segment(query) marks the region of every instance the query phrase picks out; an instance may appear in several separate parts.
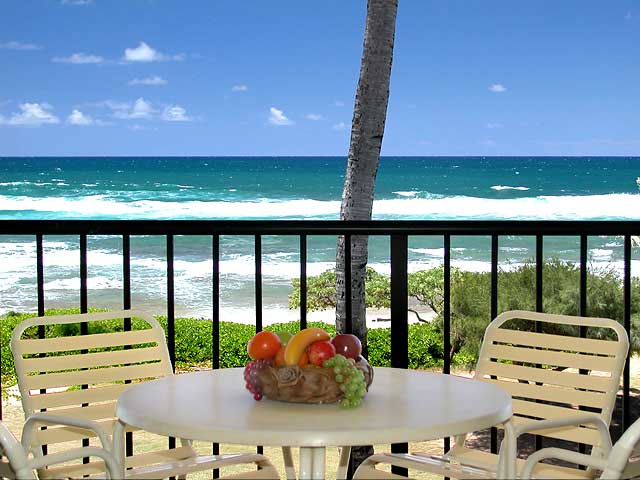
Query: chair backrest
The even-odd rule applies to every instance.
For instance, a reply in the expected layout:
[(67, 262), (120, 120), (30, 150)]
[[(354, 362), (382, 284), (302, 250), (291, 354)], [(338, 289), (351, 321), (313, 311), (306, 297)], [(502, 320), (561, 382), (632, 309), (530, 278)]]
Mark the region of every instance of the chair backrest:
[(0, 478), (17, 478), (36, 479), (33, 469), (29, 468), (28, 458), (22, 446), (2, 422), (0, 422)]
[[(476, 378), (499, 385), (513, 396), (514, 425), (546, 419), (556, 419), (579, 415), (584, 409), (586, 414), (600, 416), (609, 426), (629, 346), (628, 336), (620, 323), (610, 319), (547, 314), (523, 311), (509, 311), (501, 314), (487, 327), (481, 349), (476, 370)], [(584, 426), (538, 431), (538, 435), (595, 446), (594, 453), (598, 450), (600, 437), (594, 426)], [(579, 336), (580, 327), (597, 328), (598, 338), (583, 338)], [(538, 322), (543, 333), (535, 333), (534, 322)]]
[[(37, 317), (26, 319), (16, 327), (12, 335), (11, 346), (25, 417), (43, 410), (54, 414), (97, 421), (109, 435), (115, 422), (115, 409), (118, 396), (137, 381), (161, 377), (173, 374), (163, 329), (151, 315), (139, 311), (123, 310), (111, 312)], [(92, 433), (76, 428), (60, 426), (38, 431), (37, 445), (49, 445), (89, 437)], [(132, 319), (133, 331), (106, 332), (107, 327), (122, 326), (125, 318)], [(87, 322), (89, 334), (80, 336), (77, 326), (81, 322)], [(44, 340), (37, 337), (38, 326), (44, 326), (46, 334)]]

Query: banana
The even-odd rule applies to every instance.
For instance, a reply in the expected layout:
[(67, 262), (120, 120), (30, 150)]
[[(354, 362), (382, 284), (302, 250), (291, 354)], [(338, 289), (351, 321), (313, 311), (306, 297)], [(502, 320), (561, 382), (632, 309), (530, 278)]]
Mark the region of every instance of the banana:
[(306, 328), (295, 334), (287, 343), (284, 354), (284, 359), (285, 365), (297, 365), (305, 349), (312, 343), (318, 341), (325, 341), (331, 339), (328, 333), (322, 329), (318, 328)]

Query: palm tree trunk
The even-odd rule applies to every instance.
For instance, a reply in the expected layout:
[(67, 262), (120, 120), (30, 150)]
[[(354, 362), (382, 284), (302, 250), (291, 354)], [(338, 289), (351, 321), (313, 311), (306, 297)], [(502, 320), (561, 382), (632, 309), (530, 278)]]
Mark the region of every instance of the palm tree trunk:
[[(375, 180), (377, 173), (387, 110), (398, 0), (368, 0), (363, 52), (353, 115), (350, 145), (340, 215), (341, 220), (371, 220)], [(361, 339), (363, 346), (363, 356), (367, 356), (366, 332), (365, 271), (368, 258), (368, 236), (352, 236), (351, 241), (351, 282), (352, 332)], [(347, 323), (346, 315), (344, 238), (340, 238), (337, 244), (336, 325), (338, 332), (345, 332)], [(351, 473), (373, 451), (373, 447), (354, 447), (351, 454)]]
[[(340, 216), (341, 220), (371, 220), (374, 193), (374, 188), (385, 124), (387, 110), (397, 8), (397, 0), (368, 0), (364, 44), (359, 81), (356, 95), (347, 168), (343, 192)], [(364, 292), (364, 282), (365, 270), (368, 258), (368, 238), (364, 236), (353, 236), (351, 244), (352, 270), (352, 321), (353, 331), (366, 345), (366, 330)], [(344, 238), (339, 238), (337, 246), (337, 293), (336, 324), (338, 331), (345, 331), (346, 324), (345, 311), (346, 304), (344, 282)]]

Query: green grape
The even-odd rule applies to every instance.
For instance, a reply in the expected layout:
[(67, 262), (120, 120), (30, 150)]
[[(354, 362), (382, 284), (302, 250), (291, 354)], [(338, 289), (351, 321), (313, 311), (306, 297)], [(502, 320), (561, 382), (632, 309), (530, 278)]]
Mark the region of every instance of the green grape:
[(339, 387), (342, 392), (346, 392), (347, 391), (347, 387), (346, 384), (343, 383), (339, 385)]
[(334, 374), (338, 375), (342, 373), (343, 373), (343, 369), (338, 366), (336, 366), (333, 368)]
[(339, 374), (336, 374), (335, 376), (335, 380), (337, 383), (341, 383), (345, 380), (344, 379), (343, 375)]
[(350, 402), (345, 398), (341, 400), (340, 404), (342, 408), (349, 408)]

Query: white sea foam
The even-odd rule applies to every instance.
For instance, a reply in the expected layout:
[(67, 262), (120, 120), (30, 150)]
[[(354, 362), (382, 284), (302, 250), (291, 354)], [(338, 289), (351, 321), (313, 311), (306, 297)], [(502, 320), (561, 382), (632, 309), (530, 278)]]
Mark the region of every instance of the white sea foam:
[(529, 251), (529, 249), (525, 247), (500, 247), (499, 249), (502, 251), (511, 253), (520, 252), (525, 252)]
[(612, 258), (613, 250), (609, 249), (601, 249), (593, 248), (595, 249), (590, 249), (589, 252), (590, 253), (592, 257), (596, 258), (599, 260), (604, 260)]
[(393, 193), (400, 196), (405, 197), (413, 197), (419, 194), (421, 192), (415, 191), (394, 191)]
[(431, 249), (427, 248), (409, 248), (409, 251), (415, 253), (432, 256), (439, 257), (444, 257), (444, 248), (435, 248)]
[[(161, 219), (182, 218), (186, 219), (271, 218), (338, 218), (340, 201), (325, 201), (306, 199), (297, 199), (282, 201), (269, 200), (228, 202), (224, 201), (171, 201), (139, 200), (124, 202), (100, 194), (78, 198), (66, 197), (46, 197), (42, 198), (0, 195), (0, 211), (15, 212), (33, 211), (34, 215), (70, 218), (142, 218)], [(465, 196), (448, 197), (432, 195), (428, 198), (403, 198), (378, 200), (373, 203), (373, 218), (450, 219), (481, 219), (554, 220), (599, 219), (640, 219), (640, 195), (630, 194), (608, 194), (584, 196), (546, 196), (505, 199), (493, 199)]]
[(506, 190), (513, 190), (526, 191), (531, 189), (529, 187), (521, 186), (515, 186), (499, 185), (496, 185), (489, 187), (493, 190), (499, 191)]

